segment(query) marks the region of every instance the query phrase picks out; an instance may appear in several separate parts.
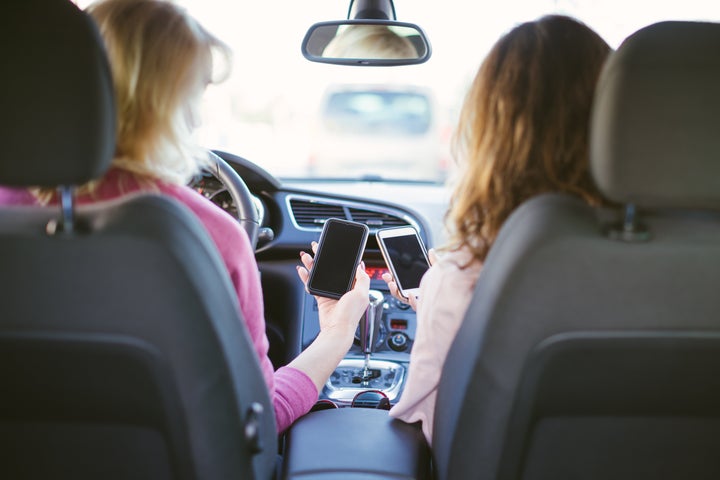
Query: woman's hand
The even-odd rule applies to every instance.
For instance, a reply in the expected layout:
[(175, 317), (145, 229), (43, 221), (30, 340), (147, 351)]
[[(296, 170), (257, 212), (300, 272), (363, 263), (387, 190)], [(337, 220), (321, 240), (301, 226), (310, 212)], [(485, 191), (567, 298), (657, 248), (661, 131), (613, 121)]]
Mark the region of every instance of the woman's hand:
[[(314, 383), (318, 391), (322, 391), (325, 383), (352, 345), (354, 337), (359, 321), (369, 304), (369, 292), (370, 280), (361, 261), (356, 270), (355, 281), (352, 289), (337, 300), (323, 297), (315, 296), (318, 306), (319, 314), (320, 332), (314, 341), (293, 360), (287, 365), (304, 372)], [(307, 292), (307, 284), (309, 277), (309, 272), (313, 264), (313, 256), (305, 252), (301, 252), (300, 256), (303, 266), (297, 265), (298, 275), (303, 282)], [(314, 254), (317, 250), (317, 243), (313, 242), (311, 246)]]
[[(390, 292), (392, 296), (402, 303), (409, 304), (414, 311), (417, 311), (417, 298), (413, 296), (410, 298), (403, 297), (400, 293), (396, 283), (391, 273), (383, 273), (382, 278), (387, 284)], [(430, 249), (428, 252), (429, 260), (431, 266), (435, 264), (437, 260), (437, 256), (434, 249)]]
[[(335, 333), (342, 336), (347, 336), (352, 342), (358, 323), (369, 303), (369, 290), (370, 280), (365, 270), (363, 261), (356, 268), (354, 287), (338, 300), (319, 296), (315, 296), (318, 306), (321, 333)], [(307, 284), (309, 277), (309, 273), (313, 265), (313, 256), (304, 251), (299, 253), (303, 266), (297, 266), (298, 275), (307, 289)], [(318, 244), (312, 241), (311, 247), (314, 254), (316, 253)]]

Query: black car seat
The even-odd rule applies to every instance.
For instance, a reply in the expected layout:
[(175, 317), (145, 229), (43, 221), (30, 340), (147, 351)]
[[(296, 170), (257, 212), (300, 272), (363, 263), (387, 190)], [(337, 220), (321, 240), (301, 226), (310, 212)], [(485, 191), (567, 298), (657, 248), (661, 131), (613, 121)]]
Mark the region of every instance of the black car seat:
[(433, 448), (438, 479), (720, 479), (720, 190), (720, 23), (663, 22), (646, 27), (630, 36), (609, 59), (600, 78), (593, 109), (591, 133), (591, 162), (594, 179), (606, 197), (623, 205), (616, 223), (612, 211), (592, 208), (569, 196), (547, 194), (527, 201), (505, 223), (488, 257), (463, 323), (444, 366), (435, 415)]
[(183, 204), (158, 195), (141, 195), (87, 207), (73, 208), (71, 187), (101, 176), (109, 166), (114, 151), (115, 119), (111, 78), (98, 31), (89, 17), (68, 0), (24, 0), (3, 5), (0, 20), (0, 50), (4, 68), (0, 80), (0, 184), (21, 188), (65, 186), (63, 207), (0, 207), (0, 479), (182, 479), (273, 478), (278, 445), (272, 405), (226, 269), (203, 225)]

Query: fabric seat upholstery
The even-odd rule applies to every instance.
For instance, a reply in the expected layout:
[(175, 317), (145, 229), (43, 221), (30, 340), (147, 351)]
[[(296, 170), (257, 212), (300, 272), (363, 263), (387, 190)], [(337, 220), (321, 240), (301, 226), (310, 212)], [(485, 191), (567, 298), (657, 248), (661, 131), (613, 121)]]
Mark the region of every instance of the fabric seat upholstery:
[(630, 36), (610, 57), (598, 82), (591, 129), (591, 164), (596, 183), (608, 198), (623, 205), (621, 210), (593, 209), (574, 197), (548, 194), (527, 201), (507, 220), (489, 254), (464, 321), (444, 367), (437, 401), (433, 442), (437, 479), (561, 479), (719, 478), (720, 462), (716, 454), (720, 425), (720, 294), (720, 122), (720, 24), (664, 21), (647, 27)]
[[(169, 198), (148, 193), (74, 209), (72, 226), (59, 207), (0, 207), (0, 383), (0, 477), (18, 479), (170, 479), (273, 478), (277, 452), (273, 409), (254, 349), (248, 338), (234, 290), (220, 255), (199, 220), (185, 206)], [(114, 152), (115, 118), (111, 78), (98, 32), (90, 18), (67, 0), (28, 0), (3, 6), (0, 28), (4, 73), (0, 78), (3, 111), (0, 132), (0, 184), (18, 187), (80, 185), (105, 173)]]

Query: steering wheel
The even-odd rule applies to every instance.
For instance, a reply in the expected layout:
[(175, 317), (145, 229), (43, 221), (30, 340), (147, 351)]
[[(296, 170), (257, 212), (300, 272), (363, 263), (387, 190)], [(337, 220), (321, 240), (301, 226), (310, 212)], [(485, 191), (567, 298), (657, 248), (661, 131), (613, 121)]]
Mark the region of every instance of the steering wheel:
[(230, 195), (235, 205), (237, 213), (237, 219), (241, 226), (246, 232), (250, 241), (253, 251), (256, 247), (260, 222), (259, 213), (254, 203), (252, 195), (246, 184), (237, 172), (223, 159), (212, 151), (208, 151), (212, 162), (206, 170), (210, 173), (223, 185)]

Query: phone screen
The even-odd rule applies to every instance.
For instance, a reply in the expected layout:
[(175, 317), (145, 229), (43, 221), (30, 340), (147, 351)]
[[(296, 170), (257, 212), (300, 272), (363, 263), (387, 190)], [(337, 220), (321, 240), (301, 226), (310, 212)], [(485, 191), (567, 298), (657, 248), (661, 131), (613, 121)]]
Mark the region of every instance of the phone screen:
[(308, 283), (308, 290), (313, 294), (337, 299), (351, 289), (355, 276), (355, 271), (363, 253), (368, 233), (367, 225), (353, 222), (330, 219), (326, 223), (322, 232)]
[(427, 256), (418, 236), (413, 232), (403, 235), (383, 236), (381, 240), (383, 244), (385, 252), (388, 258), (388, 262), (392, 264), (393, 273), (397, 282), (399, 287), (403, 290), (415, 289), (419, 288), (422, 277), (429, 267)]
[(422, 277), (428, 268), (428, 264), (421, 246), (414, 235), (397, 237), (389, 237), (384, 240), (388, 255), (392, 261), (397, 279), (404, 289), (409, 289), (418, 288)]

